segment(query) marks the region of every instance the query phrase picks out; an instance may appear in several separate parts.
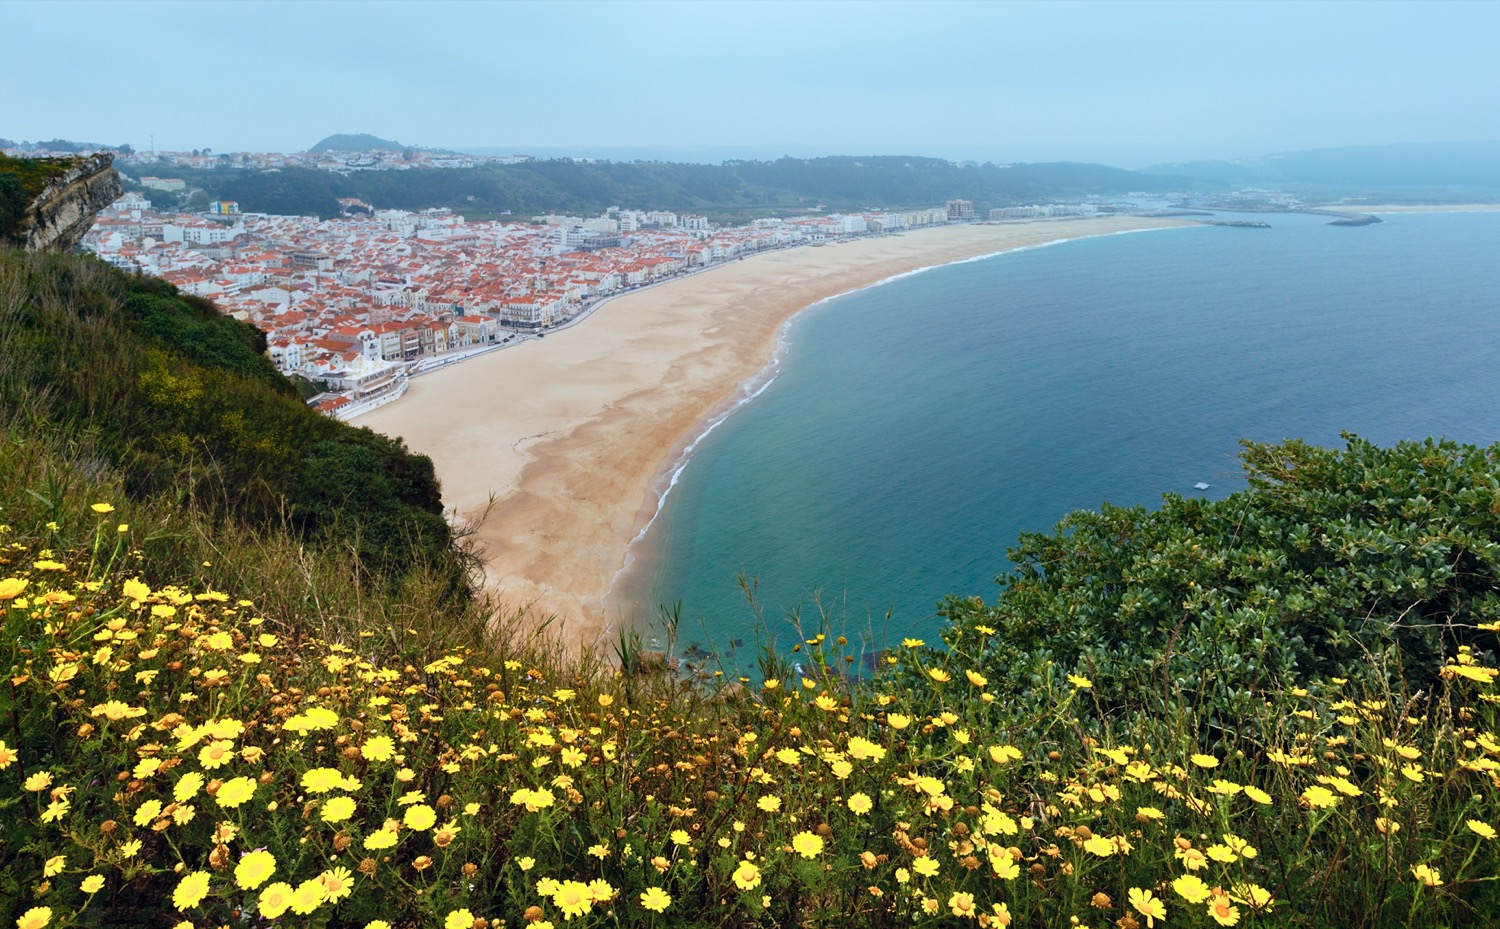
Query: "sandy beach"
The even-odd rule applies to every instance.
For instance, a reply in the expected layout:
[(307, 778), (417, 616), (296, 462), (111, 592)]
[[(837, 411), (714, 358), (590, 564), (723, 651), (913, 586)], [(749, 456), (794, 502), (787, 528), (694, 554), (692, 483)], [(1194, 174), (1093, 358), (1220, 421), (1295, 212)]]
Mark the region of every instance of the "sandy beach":
[(770, 363), (783, 322), (823, 298), (865, 287), (901, 272), (1068, 238), (1179, 225), (1176, 220), (1114, 217), (1009, 224), (949, 226), (758, 255), (610, 300), (579, 325), (415, 379), (405, 398), (358, 418), (355, 424), (404, 438), (410, 448), (433, 457), (446, 505), (475, 526), (492, 586), (504, 604), (521, 609), (572, 648), (604, 646), (612, 640), (623, 617), (606, 614), (603, 598), (625, 561), (628, 545), (653, 514), (666, 471), (709, 418), (729, 407), (740, 389)]

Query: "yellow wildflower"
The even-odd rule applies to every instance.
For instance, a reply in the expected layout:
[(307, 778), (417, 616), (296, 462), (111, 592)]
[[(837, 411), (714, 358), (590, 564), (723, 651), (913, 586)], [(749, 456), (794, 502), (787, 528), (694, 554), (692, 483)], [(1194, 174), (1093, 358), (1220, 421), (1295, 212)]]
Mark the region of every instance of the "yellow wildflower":
[(404, 825), (408, 828), (418, 831), (423, 831), (432, 827), (436, 822), (436, 813), (431, 807), (425, 804), (416, 804), (407, 809), (403, 818)]
[(291, 896), (290, 906), (293, 912), (299, 915), (308, 915), (318, 908), (326, 899), (327, 893), (323, 883), (317, 878), (310, 878), (300, 883)]
[(336, 902), (347, 897), (352, 893), (353, 885), (353, 876), (349, 869), (341, 867), (336, 867), (324, 871), (317, 878), (324, 890), (325, 898), (328, 902)]
[(744, 891), (749, 891), (759, 886), (761, 880), (759, 868), (749, 860), (743, 860), (733, 873), (732, 878), (737, 887)]
[(162, 808), (162, 801), (155, 799), (148, 799), (139, 806), (133, 816), (133, 822), (138, 826), (147, 826), (160, 815)]
[(1305, 789), (1301, 795), (1301, 799), (1305, 805), (1313, 809), (1332, 807), (1340, 801), (1336, 795), (1325, 787), (1314, 785)]
[(552, 895), (554, 904), (560, 909), (566, 920), (586, 914), (590, 911), (594, 901), (592, 893), (588, 885), (577, 881), (569, 880), (560, 883)]
[(961, 918), (974, 919), (976, 915), (976, 909), (973, 894), (955, 891), (948, 900), (948, 905), (953, 915)]
[(664, 911), (671, 903), (671, 898), (661, 887), (651, 887), (640, 894), (640, 903), (645, 909), (659, 913)]
[(263, 849), (258, 849), (245, 854), (234, 868), (234, 875), (237, 886), (245, 890), (254, 890), (266, 881), (276, 870), (276, 862), (273, 854)]
[(1208, 915), (1222, 926), (1234, 926), (1239, 920), (1239, 912), (1237, 907), (1233, 905), (1229, 896), (1216, 888), (1208, 905)]
[(1166, 908), (1164, 903), (1149, 890), (1136, 887), (1130, 887), (1128, 893), (1128, 898), (1132, 907), (1146, 917), (1148, 927), (1154, 927), (1156, 919), (1166, 920)]
[(344, 783), (344, 777), (342, 773), (335, 769), (324, 767), (316, 767), (306, 771), (300, 780), (301, 785), (307, 792), (315, 794), (327, 792), (342, 787)]
[(277, 919), (291, 906), (294, 890), (290, 885), (284, 882), (276, 882), (266, 887), (260, 894), (257, 908), (260, 915), (267, 919)]
[(184, 876), (172, 894), (173, 904), (180, 912), (197, 906), (207, 895), (209, 888), (210, 874), (205, 871), (195, 871)]
[(792, 844), (794, 851), (806, 858), (810, 859), (818, 856), (824, 849), (824, 841), (819, 835), (805, 831), (797, 834), (793, 839)]
[(1009, 745), (998, 745), (989, 747), (988, 752), (993, 762), (1002, 764), (1021, 759), (1023, 756), (1021, 751), (1016, 747)]
[(32, 907), (18, 918), (16, 923), (17, 929), (42, 929), (50, 923), (52, 912), (49, 907)]
[(320, 813), (320, 817), (324, 822), (333, 823), (341, 822), (348, 819), (355, 812), (356, 806), (354, 799), (348, 796), (340, 795), (331, 798), (325, 802)]
[(1198, 904), (1208, 900), (1212, 894), (1211, 890), (1203, 880), (1192, 874), (1188, 874), (1177, 878), (1172, 883), (1172, 890), (1192, 904)]
[(256, 781), (249, 777), (241, 776), (226, 781), (220, 787), (215, 797), (219, 806), (227, 808), (234, 808), (242, 805), (253, 797), (257, 786)]

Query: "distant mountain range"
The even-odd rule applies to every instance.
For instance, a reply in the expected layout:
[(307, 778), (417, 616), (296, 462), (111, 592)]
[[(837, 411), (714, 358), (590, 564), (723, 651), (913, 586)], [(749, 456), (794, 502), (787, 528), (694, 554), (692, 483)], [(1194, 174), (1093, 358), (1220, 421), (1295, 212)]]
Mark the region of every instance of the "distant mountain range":
[(1228, 161), (1175, 162), (1155, 165), (1142, 169), (1142, 173), (1191, 178), (1226, 188), (1263, 187), (1296, 192), (1312, 190), (1353, 194), (1374, 194), (1392, 192), (1488, 191), (1490, 200), (1500, 194), (1500, 141), (1413, 143), (1304, 150)]

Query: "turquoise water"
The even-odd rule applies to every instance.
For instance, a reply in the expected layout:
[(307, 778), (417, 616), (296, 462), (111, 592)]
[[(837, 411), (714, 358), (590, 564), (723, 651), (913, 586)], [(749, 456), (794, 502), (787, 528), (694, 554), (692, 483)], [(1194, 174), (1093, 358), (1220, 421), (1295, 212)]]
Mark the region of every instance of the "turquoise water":
[(681, 602), (680, 648), (699, 642), (734, 661), (752, 660), (759, 619), (736, 578), (753, 578), (767, 633), (787, 648), (796, 636), (788, 617), (822, 602), (854, 638), (893, 639), (936, 632), (935, 604), (946, 594), (994, 596), (993, 578), (1009, 566), (1004, 553), (1022, 531), (1048, 530), (1069, 510), (1109, 503), (1154, 505), (1165, 491), (1223, 496), (1244, 486), (1236, 457), (1239, 437), (1337, 444), (1342, 429), (1385, 443), (1434, 435), (1487, 445), (1500, 438), (1500, 214), (1390, 214), (1381, 226), (1328, 227), (1326, 217), (1274, 215), (1271, 229), (1195, 227), (1080, 240), (927, 271), (817, 305), (790, 324), (782, 367), (766, 389), (705, 438), (689, 460), (611, 607), (643, 616), (651, 604)]

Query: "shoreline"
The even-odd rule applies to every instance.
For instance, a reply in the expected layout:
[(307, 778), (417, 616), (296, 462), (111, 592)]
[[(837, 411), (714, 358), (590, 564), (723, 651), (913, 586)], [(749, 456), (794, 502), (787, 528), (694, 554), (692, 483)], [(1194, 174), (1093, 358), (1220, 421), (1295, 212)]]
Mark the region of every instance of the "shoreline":
[(1126, 217), (938, 227), (814, 247), (774, 250), (602, 301), (582, 326), (564, 328), (504, 351), (490, 353), (423, 375), (401, 400), (361, 416), (357, 424), (403, 438), (412, 450), (432, 456), (449, 510), (472, 527), (486, 566), (486, 584), (504, 608), (519, 611), (529, 634), (554, 636), (571, 651), (595, 649), (631, 619), (610, 599), (697, 443), (776, 378), (789, 325), (798, 314), (839, 296), (942, 266), (1087, 237), (1192, 225), (1178, 220)]
[[(716, 409), (705, 415), (692, 432), (684, 436), (663, 460), (663, 465), (649, 490), (641, 513), (650, 512), (640, 522), (640, 527), (625, 548), (624, 560), (601, 597), (601, 605), (607, 610), (623, 581), (629, 577), (652, 527), (665, 508), (667, 500), (697, 448), (718, 427), (771, 386), (778, 375), (789, 345), (790, 328), (803, 315), (833, 301), (902, 279), (951, 266), (986, 260), (1003, 255), (1105, 236), (1137, 233), (1196, 224), (1190, 221), (1062, 237), (932, 264), (896, 273), (862, 286), (823, 297), (791, 313), (780, 324), (774, 351), (762, 369), (746, 381)], [(650, 613), (646, 605), (628, 599), (623, 606), (641, 608)]]

